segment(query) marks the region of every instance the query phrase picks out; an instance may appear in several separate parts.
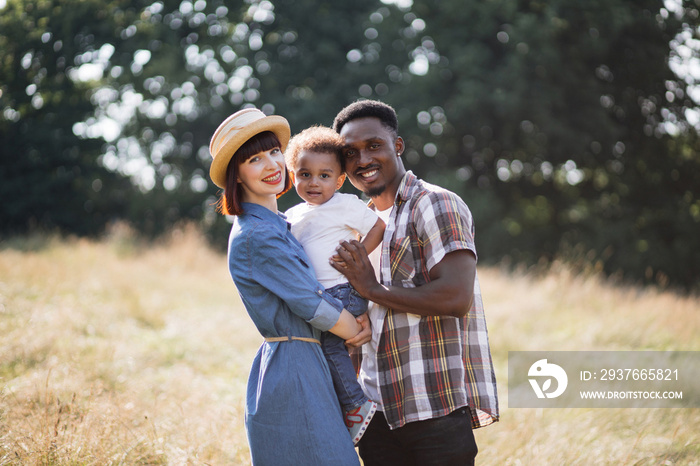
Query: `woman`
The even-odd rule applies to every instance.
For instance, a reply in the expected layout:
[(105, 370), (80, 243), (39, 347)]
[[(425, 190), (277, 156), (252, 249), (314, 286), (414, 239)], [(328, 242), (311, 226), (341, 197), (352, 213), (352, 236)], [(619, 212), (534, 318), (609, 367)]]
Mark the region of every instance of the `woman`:
[(277, 211), (277, 198), (292, 186), (282, 156), (290, 135), (289, 125), (283, 117), (265, 115), (257, 109), (245, 109), (233, 114), (220, 125), (211, 140), (210, 149), (213, 158), (210, 175), (215, 184), (225, 190), (219, 204), (221, 212), (235, 217), (229, 240), (229, 270), (247, 311), (265, 340), (255, 357), (248, 381), (245, 422), (253, 464), (358, 465), (359, 461), (343, 419), (333, 387), (328, 367), (319, 343), (320, 331), (329, 331), (352, 343), (359, 343), (361, 327), (352, 315), (318, 283), (301, 246), (292, 236), (285, 218)]

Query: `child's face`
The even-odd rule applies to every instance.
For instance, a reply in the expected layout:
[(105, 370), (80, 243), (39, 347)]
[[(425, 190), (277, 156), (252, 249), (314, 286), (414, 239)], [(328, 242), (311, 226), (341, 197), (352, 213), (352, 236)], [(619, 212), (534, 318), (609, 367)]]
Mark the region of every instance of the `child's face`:
[(300, 152), (296, 165), (293, 170), (294, 176), (294, 182), (296, 191), (303, 200), (312, 205), (320, 205), (326, 202), (334, 195), (335, 191), (341, 187), (345, 179), (345, 175), (341, 171), (341, 167), (335, 154), (304, 151)]

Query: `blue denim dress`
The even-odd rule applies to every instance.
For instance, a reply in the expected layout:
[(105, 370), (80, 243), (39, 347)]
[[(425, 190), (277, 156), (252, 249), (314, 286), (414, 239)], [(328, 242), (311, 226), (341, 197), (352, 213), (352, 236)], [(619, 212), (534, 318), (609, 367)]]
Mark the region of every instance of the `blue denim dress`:
[[(263, 343), (253, 361), (247, 387), (245, 422), (253, 465), (359, 465), (359, 460), (342, 416), (326, 361), (319, 344), (293, 340), (283, 342)], [(292, 235), (284, 217), (256, 204), (243, 203), (244, 214), (235, 218), (229, 240), (229, 270), (248, 313), (263, 337), (295, 336), (320, 339), (320, 332), (330, 329), (337, 322), (342, 304), (327, 293), (317, 281), (302, 247)]]

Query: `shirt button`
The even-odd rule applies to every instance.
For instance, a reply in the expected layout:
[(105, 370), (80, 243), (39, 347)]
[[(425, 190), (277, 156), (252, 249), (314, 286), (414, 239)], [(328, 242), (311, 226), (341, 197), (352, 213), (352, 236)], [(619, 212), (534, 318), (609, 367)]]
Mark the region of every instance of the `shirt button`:
[(323, 292), (322, 290), (318, 290), (317, 292), (320, 296), (321, 294), (322, 296)]

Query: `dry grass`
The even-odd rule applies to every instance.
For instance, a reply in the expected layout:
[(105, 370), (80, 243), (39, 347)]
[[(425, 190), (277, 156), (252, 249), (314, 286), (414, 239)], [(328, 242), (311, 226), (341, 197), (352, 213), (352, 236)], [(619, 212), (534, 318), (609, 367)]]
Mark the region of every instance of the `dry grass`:
[(261, 339), (242, 309), (227, 272), (225, 258), (207, 249), (194, 231), (178, 231), (163, 245), (145, 248), (123, 234), (102, 243), (83, 241), (53, 242), (40, 252), (1, 251), (0, 262), (0, 464), (244, 464), (250, 461), (242, 421), (245, 384), (249, 365)]
[(664, 292), (611, 286), (596, 276), (576, 276), (560, 264), (555, 264), (543, 277), (522, 273), (506, 273), (493, 268), (479, 271), (487, 314), (491, 345), (497, 371), (502, 419), (499, 423), (475, 432), (480, 451), (480, 464), (499, 465), (700, 465), (700, 409), (507, 409), (507, 351), (650, 350), (700, 351), (700, 304), (698, 300)]
[[(94, 465), (123, 464), (153, 465), (250, 464), (243, 422), (244, 394), (249, 365), (261, 340), (244, 311), (228, 275), (225, 257), (208, 249), (196, 231), (183, 228), (156, 246), (141, 245), (122, 229), (100, 243), (80, 240), (38, 242), (43, 246), (33, 252), (7, 248), (0, 251), (0, 465)], [(512, 350), (584, 350), (651, 349), (700, 350), (700, 303), (668, 293), (609, 287), (595, 277), (574, 276), (562, 267), (556, 267), (542, 278), (487, 269), (480, 270), (501, 397), (502, 422), (476, 432), (480, 464), (700, 464), (700, 409), (667, 410), (507, 409), (507, 351)]]

